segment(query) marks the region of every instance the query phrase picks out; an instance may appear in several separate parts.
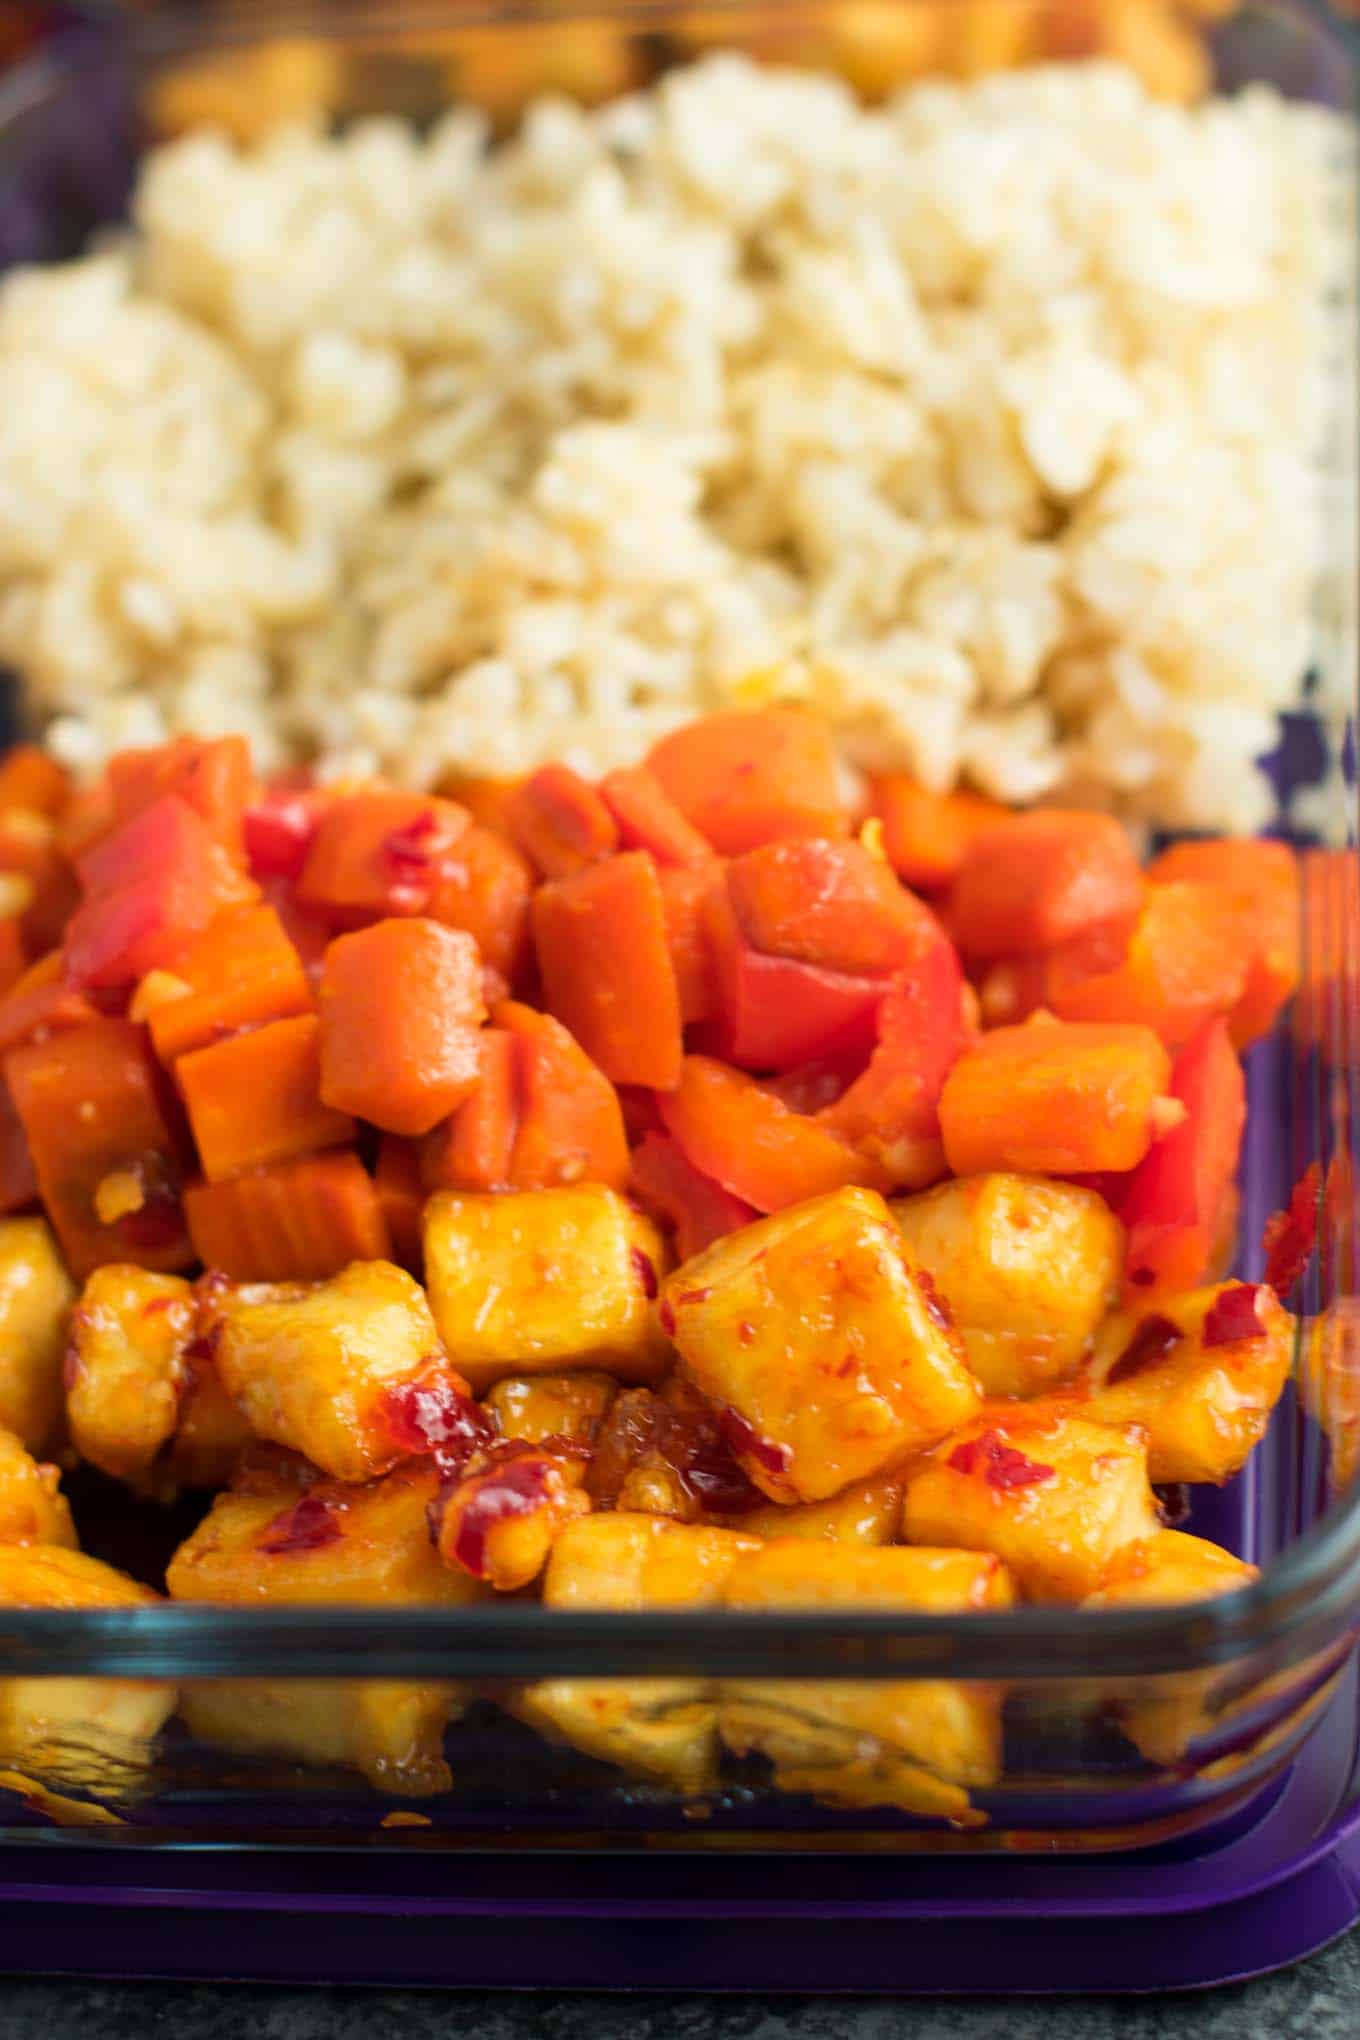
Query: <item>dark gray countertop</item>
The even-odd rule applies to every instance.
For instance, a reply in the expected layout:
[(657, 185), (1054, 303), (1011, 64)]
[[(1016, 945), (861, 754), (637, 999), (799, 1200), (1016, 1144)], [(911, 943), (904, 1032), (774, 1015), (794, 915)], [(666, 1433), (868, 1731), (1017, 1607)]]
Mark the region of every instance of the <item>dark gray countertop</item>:
[(0, 1985), (0, 2035), (6, 2040), (276, 2040), (450, 2040), (681, 2040), (893, 2040), (906, 2032), (933, 2040), (1112, 2040), (1156, 2040), (1168, 2030), (1179, 2040), (1351, 2040), (1360, 2033), (1360, 1935), (1360, 1930), (1297, 1968), (1246, 1986), (1169, 1999), (940, 2000), (468, 1994), (202, 1986), (133, 1986), (27, 1981)]

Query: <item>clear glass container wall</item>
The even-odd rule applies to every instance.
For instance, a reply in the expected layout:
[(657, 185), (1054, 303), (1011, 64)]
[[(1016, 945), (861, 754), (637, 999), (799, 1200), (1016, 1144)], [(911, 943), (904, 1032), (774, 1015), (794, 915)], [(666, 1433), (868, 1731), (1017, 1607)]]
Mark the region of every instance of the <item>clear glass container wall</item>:
[[(1355, 862), (1354, 174), (1341, 130), (1335, 172), (1339, 258), (1333, 309), (1335, 414), (1318, 462), (1326, 537), (1307, 710), (1288, 719), (1275, 765), (1283, 821), (1306, 830), (1303, 988), (1288, 1022), (1252, 1055), (1240, 1273), (1259, 1273), (1261, 1223), (1314, 1160), (1325, 1185), (1319, 1251), (1303, 1283), (1298, 1379), (1247, 1471), (1222, 1491), (1199, 1491), (1191, 1525), (1263, 1566), (1261, 1582), (1236, 1596), (1185, 1608), (1084, 1612), (1036, 1607), (979, 1615), (570, 1615), (514, 1604), (487, 1610), (166, 1608), (98, 1613), (0, 1610), (0, 1728), (10, 1832), (166, 1843), (214, 1838), (370, 1840), (378, 1827), (393, 1846), (641, 1843), (975, 1849), (1027, 1843), (1107, 1849), (1225, 1821), (1279, 1772), (1319, 1714), (1360, 1617), (1360, 1510), (1351, 1481), (1360, 1435), (1360, 1311), (1353, 1178), (1360, 925)], [(153, 141), (208, 120), (243, 134), (302, 113), (342, 121), (383, 110), (421, 121), (468, 97), (505, 122), (540, 88), (604, 99), (716, 45), (841, 69), (869, 94), (930, 68), (965, 71), (1098, 47), (1101, 9), (915, 0), (901, 6), (648, 8), (488, 15), (452, 8), (229, 9), (73, 39), (0, 83), (0, 263), (60, 258), (124, 215), (139, 154)], [(1289, 95), (1349, 109), (1355, 68), (1344, 34), (1301, 5), (1256, 5), (1188, 30), (1195, 54), (1162, 79), (1170, 92), (1271, 80)], [(153, 1578), (183, 1524), (97, 1491), (80, 1499), (88, 1546)], [(522, 1718), (552, 1680), (562, 1705), (616, 1721), (632, 1774), (542, 1737)], [(936, 1740), (971, 1737), (1002, 1755), (977, 1761), (978, 1784), (941, 1786)], [(716, 1722), (731, 1746), (712, 1770)], [(766, 1755), (782, 1749), (777, 1790)]]

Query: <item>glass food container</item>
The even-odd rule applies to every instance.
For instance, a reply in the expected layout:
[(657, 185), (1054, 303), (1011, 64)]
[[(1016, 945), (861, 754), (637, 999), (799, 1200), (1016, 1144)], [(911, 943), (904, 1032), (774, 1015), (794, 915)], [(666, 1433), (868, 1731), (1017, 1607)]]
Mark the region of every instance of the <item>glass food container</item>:
[[(1189, 1525), (1261, 1565), (1260, 1582), (1212, 1603), (1090, 1612), (1035, 1606), (963, 1617), (847, 1614), (571, 1614), (519, 1603), (454, 1611), (373, 1606), (244, 1609), (181, 1605), (121, 1611), (0, 1611), (0, 1674), (5, 1682), (51, 1682), (53, 1736), (3, 1772), (2, 1839), (90, 1848), (221, 1843), (429, 1850), (800, 1850), (931, 1855), (1110, 1851), (1231, 1835), (1263, 1805), (1327, 1712), (1360, 1624), (1360, 1492), (1351, 1480), (1360, 1428), (1360, 1290), (1353, 1178), (1360, 1021), (1354, 761), (1353, 304), (1347, 275), (1335, 300), (1336, 416), (1318, 471), (1329, 507), (1311, 689), (1272, 762), (1283, 828), (1307, 792), (1303, 988), (1276, 1036), (1252, 1051), (1239, 1273), (1259, 1275), (1262, 1223), (1313, 1161), (1322, 1181), (1319, 1244), (1299, 1291), (1298, 1379), (1245, 1472), (1223, 1490), (1197, 1492)], [(309, 112), (338, 122), (384, 110), (422, 121), (465, 96), (506, 122), (536, 89), (603, 99), (717, 45), (844, 70), (869, 95), (928, 69), (959, 73), (1124, 43), (1137, 59), (1136, 9), (1031, 0), (756, 7), (704, 4), (589, 9), (245, 8), (128, 20), (117, 33), (84, 29), (0, 83), (0, 263), (63, 258), (124, 215), (139, 153), (157, 139), (204, 120), (247, 134), (272, 119)], [(650, 1732), (677, 1732), (719, 1692), (835, 1722), (844, 1760), (822, 1788), (776, 1790), (761, 1758), (729, 1759), (705, 1789), (640, 1779), (537, 1736), (509, 1708), (527, 1684), (591, 1680), (600, 1705), (642, 1708)], [(1288, 95), (1348, 109), (1355, 69), (1343, 35), (1298, 0), (1202, 20), (1148, 5), (1168, 91), (1269, 79)], [(225, 1751), (194, 1740), (173, 1704), (175, 1691), (235, 1695), (240, 1704), (334, 1725), (346, 1708), (396, 1711), (452, 1683), (458, 1700), (443, 1752), (418, 1779), (392, 1755), (361, 1769)], [(873, 1722), (932, 1703), (996, 1708), (1004, 1743), (995, 1783), (943, 1795), (907, 1764), (884, 1802)], [(78, 1476), (75, 1503), (87, 1548), (153, 1580), (187, 1523)], [(154, 1682), (164, 1701), (131, 1712), (164, 1725), (148, 1739), (94, 1736), (90, 1681)], [(1355, 249), (1350, 160), (1335, 165), (1340, 238)], [(1346, 1764), (1324, 1786), (1336, 1815), (1352, 1791)]]

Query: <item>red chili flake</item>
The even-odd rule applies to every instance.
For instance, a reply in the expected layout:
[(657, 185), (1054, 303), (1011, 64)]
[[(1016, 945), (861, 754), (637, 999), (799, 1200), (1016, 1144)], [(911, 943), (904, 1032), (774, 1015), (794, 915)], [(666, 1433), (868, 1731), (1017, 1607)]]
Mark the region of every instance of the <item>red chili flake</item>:
[(184, 1359), (190, 1363), (203, 1363), (212, 1365), (215, 1361), (222, 1330), (220, 1324), (213, 1324), (205, 1333), (197, 1335), (189, 1340), (184, 1349)]
[(1205, 1317), (1201, 1337), (1206, 1348), (1264, 1336), (1264, 1329), (1259, 1320), (1257, 1305), (1261, 1285), (1239, 1284), (1222, 1291)]
[(399, 1449), (414, 1455), (432, 1455), (442, 1476), (457, 1479), (476, 1452), (487, 1449), (494, 1441), (495, 1429), (487, 1413), (449, 1379), (435, 1375), (424, 1380), (386, 1389), (380, 1400), (379, 1420)]
[(1151, 1286), (1156, 1281), (1156, 1275), (1153, 1269), (1143, 1266), (1130, 1269), (1128, 1273), (1128, 1280), (1136, 1286), (1143, 1287)]
[(711, 1289), (705, 1286), (692, 1289), (679, 1294), (676, 1299), (677, 1304), (682, 1306), (694, 1303), (701, 1303), (707, 1300), (711, 1293)]
[(666, 1336), (673, 1338), (676, 1328), (676, 1321), (673, 1308), (669, 1299), (664, 1299), (659, 1306), (658, 1317), (662, 1329)]
[(941, 1330), (947, 1332), (953, 1329), (955, 1320), (947, 1303), (941, 1296), (931, 1274), (926, 1269), (916, 1269), (916, 1279), (922, 1294), (927, 1314)]
[(141, 1314), (145, 1317), (152, 1317), (163, 1313), (181, 1302), (182, 1298), (172, 1293), (154, 1298), (143, 1304)]
[(630, 1248), (630, 1259), (633, 1267), (638, 1276), (645, 1294), (650, 1301), (657, 1297), (659, 1285), (655, 1267), (649, 1256), (640, 1248), (635, 1245)]
[(298, 1501), (275, 1517), (256, 1540), (259, 1551), (274, 1555), (318, 1549), (339, 1540), (342, 1535), (340, 1523), (333, 1506), (315, 1494), (304, 1494)]
[(762, 1437), (742, 1415), (729, 1407), (719, 1407), (716, 1412), (718, 1430), (735, 1454), (752, 1459), (771, 1475), (780, 1475), (785, 1471), (791, 1457), (789, 1449)]
[(474, 1476), (471, 1494), (454, 1494), (449, 1504), (459, 1512), (452, 1548), (455, 1560), (461, 1568), (477, 1579), (487, 1577), (487, 1542), (492, 1531), (504, 1521), (530, 1514), (550, 1501), (557, 1472), (546, 1455), (518, 1456), (486, 1473)]
[(1054, 1477), (1057, 1469), (1032, 1459), (1008, 1443), (998, 1431), (989, 1429), (957, 1446), (945, 1463), (965, 1475), (981, 1474), (989, 1486), (997, 1491), (1004, 1492), (1041, 1484)]
[(748, 1321), (743, 1320), (738, 1323), (736, 1330), (736, 1335), (739, 1343), (744, 1347), (749, 1347), (755, 1340), (757, 1335), (755, 1326)]
[(1140, 1321), (1128, 1343), (1105, 1378), (1105, 1386), (1111, 1386), (1141, 1372), (1166, 1356), (1185, 1335), (1179, 1326), (1163, 1315), (1153, 1314)]
[(1317, 1242), (1321, 1177), (1320, 1165), (1315, 1161), (1309, 1165), (1294, 1187), (1287, 1207), (1270, 1215), (1266, 1221), (1262, 1239), (1266, 1280), (1281, 1296), (1286, 1295), (1302, 1275)]

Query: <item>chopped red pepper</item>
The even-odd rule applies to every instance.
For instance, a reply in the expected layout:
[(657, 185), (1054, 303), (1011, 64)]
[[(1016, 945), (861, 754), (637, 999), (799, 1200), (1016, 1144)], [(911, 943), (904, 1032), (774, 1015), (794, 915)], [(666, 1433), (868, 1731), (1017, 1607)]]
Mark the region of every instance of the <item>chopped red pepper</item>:
[(1322, 1184), (1320, 1166), (1315, 1160), (1307, 1168), (1294, 1187), (1287, 1207), (1270, 1215), (1266, 1221), (1262, 1243), (1266, 1259), (1265, 1273), (1267, 1282), (1281, 1297), (1286, 1296), (1302, 1275), (1317, 1243)]
[(257, 1549), (271, 1555), (283, 1555), (319, 1549), (339, 1540), (342, 1535), (340, 1520), (333, 1506), (321, 1497), (308, 1493), (265, 1525), (257, 1540)]
[(981, 1475), (989, 1487), (998, 1492), (1007, 1492), (1041, 1484), (1055, 1477), (1055, 1468), (1032, 1459), (1008, 1443), (999, 1431), (989, 1429), (955, 1447), (945, 1463), (965, 1476)]
[(1210, 1308), (1204, 1320), (1201, 1336), (1205, 1348), (1263, 1336), (1265, 1331), (1258, 1314), (1258, 1301), (1262, 1286), (1253, 1284), (1239, 1284), (1223, 1290)]

